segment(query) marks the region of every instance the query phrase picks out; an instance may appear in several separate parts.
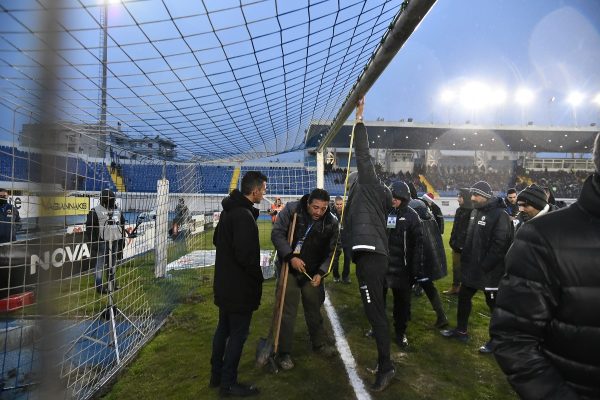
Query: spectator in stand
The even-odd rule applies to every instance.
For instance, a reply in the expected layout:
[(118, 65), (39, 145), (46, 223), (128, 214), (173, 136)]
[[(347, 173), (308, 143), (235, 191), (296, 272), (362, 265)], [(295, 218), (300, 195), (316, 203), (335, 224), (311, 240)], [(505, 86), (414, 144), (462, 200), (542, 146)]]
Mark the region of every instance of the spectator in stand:
[(553, 400), (600, 399), (600, 301), (600, 276), (599, 271), (600, 245), (600, 135), (597, 135), (594, 148), (595, 172), (586, 179), (577, 202), (568, 207), (531, 220), (520, 229), (506, 257), (507, 270), (500, 284), (496, 308), (493, 314), (490, 328), (496, 360), (521, 399), (548, 399)]
[[(504, 210), (504, 200), (499, 197), (494, 197), (490, 185), (484, 181), (478, 181), (471, 189), (471, 198), (474, 207), (468, 229), (464, 248), (461, 257), (461, 288), (459, 294), (457, 313), (457, 328), (445, 330), (441, 332), (444, 337), (457, 339), (465, 343), (469, 338), (467, 329), (469, 316), (472, 308), (472, 299), (478, 289), (484, 291), (486, 302), (491, 312), (494, 310), (498, 284), (504, 272), (504, 257), (511, 243), (514, 232), (510, 218)], [(489, 341), (479, 348), (479, 353), (488, 354), (493, 352)]]
[(271, 204), (270, 209), (269, 211), (268, 209), (268, 213), (271, 217), (272, 223), (273, 225), (277, 219), (277, 215), (281, 212), (284, 207), (284, 206), (280, 197), (276, 197), (274, 203)]
[(440, 234), (443, 235), (444, 229), (444, 217), (442, 212), (439, 206), (435, 202), (433, 193), (425, 193), (421, 198), (424, 202), (427, 207), (433, 215), (438, 226)]
[(452, 288), (443, 292), (444, 294), (451, 295), (455, 295), (459, 293), (461, 281), (461, 254), (463, 250), (467, 234), (467, 230), (469, 225), (470, 217), (473, 207), (471, 200), (470, 190), (465, 188), (459, 190), (458, 197), (458, 202), (459, 206), (455, 213), (454, 221), (449, 244), (452, 250), (453, 280)]
[(507, 190), (507, 194), (504, 200), (506, 206), (505, 210), (509, 216), (513, 219), (516, 217), (519, 211), (519, 207), (517, 205), (517, 190), (514, 188), (510, 188)]
[(549, 212), (551, 208), (547, 200), (547, 197), (543, 189), (533, 183), (518, 194), (517, 200), (518, 208), (519, 206), (520, 215), (518, 222), (515, 228), (517, 230), (526, 222)]

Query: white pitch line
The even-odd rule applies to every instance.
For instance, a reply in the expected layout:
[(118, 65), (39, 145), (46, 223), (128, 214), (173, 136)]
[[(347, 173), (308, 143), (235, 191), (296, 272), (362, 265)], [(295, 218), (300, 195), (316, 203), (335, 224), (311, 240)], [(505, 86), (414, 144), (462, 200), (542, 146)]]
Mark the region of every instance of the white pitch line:
[(335, 338), (336, 346), (344, 365), (351, 384), (355, 393), (357, 400), (371, 400), (370, 394), (368, 393), (362, 380), (358, 375), (356, 362), (352, 354), (348, 343), (345, 336), (336, 312), (327, 295), (326, 296), (324, 306), (331, 324)]

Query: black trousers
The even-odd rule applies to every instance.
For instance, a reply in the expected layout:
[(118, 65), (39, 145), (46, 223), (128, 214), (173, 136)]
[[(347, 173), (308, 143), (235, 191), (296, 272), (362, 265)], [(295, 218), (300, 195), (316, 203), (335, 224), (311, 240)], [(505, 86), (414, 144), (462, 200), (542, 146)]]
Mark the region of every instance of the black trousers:
[[(348, 278), (350, 273), (350, 264), (352, 260), (352, 247), (343, 247), (344, 263), (343, 262), (342, 276), (341, 274), (342, 279)], [(333, 274), (334, 278), (338, 279), (340, 278), (339, 269), (339, 256), (336, 262), (333, 267)]]
[[(407, 275), (400, 280), (397, 286), (391, 288), (393, 296), (393, 315), (395, 332), (396, 338), (401, 338), (406, 333), (407, 325), (411, 315), (411, 303), (412, 293), (411, 289), (412, 285), (410, 276)], [(384, 288), (384, 304), (386, 300), (388, 288)]]
[(237, 372), (244, 344), (248, 336), (250, 324), (252, 316), (252, 312), (242, 313), (229, 313), (220, 308), (219, 311), (219, 321), (213, 339), (211, 362), (211, 372), (214, 377), (221, 377), (221, 387), (227, 388), (237, 382)]
[(393, 367), (390, 357), (390, 342), (389, 327), (385, 311), (384, 292), (385, 282), (385, 278), (388, 268), (388, 260), (387, 256), (375, 253), (364, 252), (355, 253), (356, 273), (362, 302), (367, 318), (371, 325), (376, 343), (377, 347), (379, 372), (383, 373), (392, 369)]
[[(472, 299), (478, 289), (469, 287), (463, 284), (460, 289), (458, 301), (457, 318), (457, 327), (458, 331), (467, 332), (468, 322), (472, 307)], [(497, 291), (484, 291), (485, 299), (490, 311), (493, 312), (495, 306)]]

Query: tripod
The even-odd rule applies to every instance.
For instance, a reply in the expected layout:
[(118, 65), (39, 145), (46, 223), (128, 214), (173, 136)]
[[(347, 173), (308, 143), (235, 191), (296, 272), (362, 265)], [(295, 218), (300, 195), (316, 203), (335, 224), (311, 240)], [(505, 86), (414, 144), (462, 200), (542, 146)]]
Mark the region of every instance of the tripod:
[[(116, 327), (116, 318), (118, 314), (125, 320), (141, 335), (143, 335), (142, 330), (129, 318), (122, 311), (116, 304), (114, 297), (115, 285), (115, 278), (116, 272), (113, 265), (113, 241), (105, 241), (108, 251), (109, 265), (107, 289), (106, 293), (107, 297), (107, 303), (103, 310), (98, 313), (81, 335), (71, 346), (67, 352), (68, 354), (80, 340), (89, 340), (107, 347), (112, 347), (114, 348), (117, 361), (117, 365), (121, 363), (121, 359), (119, 346), (118, 335)], [(97, 337), (98, 331), (102, 324), (102, 320), (108, 320), (110, 333), (109, 338), (105, 341)]]

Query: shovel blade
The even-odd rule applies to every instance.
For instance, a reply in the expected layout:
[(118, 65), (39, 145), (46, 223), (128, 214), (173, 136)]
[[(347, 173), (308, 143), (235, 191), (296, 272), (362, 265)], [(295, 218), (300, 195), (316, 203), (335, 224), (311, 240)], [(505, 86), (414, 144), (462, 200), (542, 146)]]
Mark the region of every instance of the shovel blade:
[(257, 345), (256, 354), (256, 360), (255, 364), (257, 368), (261, 368), (265, 366), (269, 361), (269, 359), (272, 355), (274, 348), (272, 340), (264, 338), (260, 338)]

